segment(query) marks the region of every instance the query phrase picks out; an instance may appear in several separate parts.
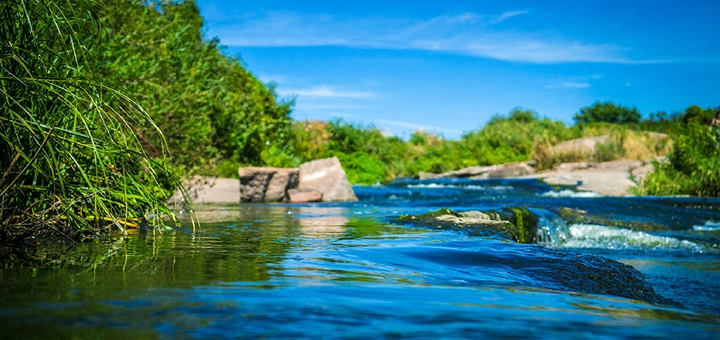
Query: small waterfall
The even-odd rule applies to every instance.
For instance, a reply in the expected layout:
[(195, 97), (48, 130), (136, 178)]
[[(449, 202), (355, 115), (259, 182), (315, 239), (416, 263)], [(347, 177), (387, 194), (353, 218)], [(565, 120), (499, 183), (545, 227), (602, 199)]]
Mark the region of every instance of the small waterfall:
[(537, 234), (536, 243), (541, 245), (552, 246), (556, 246), (566, 242), (571, 236), (570, 229), (560, 217), (554, 213), (544, 209), (530, 208), (530, 211), (537, 216)]

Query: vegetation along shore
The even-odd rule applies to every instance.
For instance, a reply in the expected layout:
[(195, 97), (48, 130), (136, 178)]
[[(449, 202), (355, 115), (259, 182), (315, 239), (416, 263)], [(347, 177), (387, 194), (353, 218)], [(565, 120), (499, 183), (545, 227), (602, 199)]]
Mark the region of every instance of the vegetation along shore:
[[(657, 162), (640, 184), (639, 194), (720, 196), (720, 152), (708, 126), (717, 109), (688, 106), (684, 111), (645, 113), (609, 102), (596, 102), (579, 109), (572, 125), (546, 118), (529, 109), (517, 108), (504, 115), (497, 115), (477, 129), (468, 131), (457, 141), (417, 130), (408, 140), (386, 135), (372, 126), (358, 126), (341, 120), (299, 122), (291, 119), (294, 98), (278, 98), (273, 85), (260, 82), (238, 59), (226, 56), (218, 40), (203, 38), (203, 20), (194, 1), (143, 1), (113, 0), (37, 1), (7, 0), (0, 3), (0, 93), (0, 259), (47, 260), (76, 243), (113, 232), (144, 231), (160, 232), (177, 222), (166, 202), (184, 178), (196, 175), (235, 177), (239, 166), (295, 167), (310, 160), (338, 156), (352, 184), (370, 185), (425, 173), (441, 173), (468, 167), (532, 161), (544, 171), (564, 162), (603, 162), (627, 158), (644, 161), (667, 155), (667, 162)], [(578, 137), (606, 137), (592, 152), (550, 152), (555, 146)], [(668, 138), (652, 139), (652, 133), (667, 134)]]

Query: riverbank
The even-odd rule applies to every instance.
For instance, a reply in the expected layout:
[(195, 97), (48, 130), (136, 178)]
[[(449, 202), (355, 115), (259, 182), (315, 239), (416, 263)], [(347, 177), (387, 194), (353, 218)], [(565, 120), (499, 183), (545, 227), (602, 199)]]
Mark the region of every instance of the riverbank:
[[(624, 159), (614, 161), (598, 163), (585, 162), (571, 163), (565, 163), (558, 166), (551, 170), (525, 176), (525, 178), (529, 177), (538, 178), (551, 185), (574, 185), (578, 190), (595, 192), (603, 196), (625, 196), (631, 194), (631, 188), (637, 186), (648, 172), (653, 170), (652, 162), (648, 161), (646, 162)], [(659, 159), (661, 162), (664, 158)]]
[[(545, 171), (520, 174), (512, 171), (506, 171), (507, 175), (503, 176), (492, 176), (496, 178), (536, 178), (552, 185), (574, 186), (577, 190), (594, 192), (602, 196), (625, 196), (631, 194), (631, 188), (636, 186), (647, 172), (653, 169), (652, 163), (627, 159), (598, 163), (588, 162), (564, 163), (550, 170)], [(195, 204), (216, 203), (235, 203), (240, 202), (240, 183), (238, 179), (226, 178), (195, 177), (185, 183)], [(182, 197), (179, 193), (169, 200), (171, 205), (182, 203)], [(499, 168), (508, 168), (508, 165), (498, 165)], [(532, 169), (523, 163), (525, 169)], [(448, 177), (441, 174), (440, 177)], [(459, 170), (454, 173), (463, 171)]]

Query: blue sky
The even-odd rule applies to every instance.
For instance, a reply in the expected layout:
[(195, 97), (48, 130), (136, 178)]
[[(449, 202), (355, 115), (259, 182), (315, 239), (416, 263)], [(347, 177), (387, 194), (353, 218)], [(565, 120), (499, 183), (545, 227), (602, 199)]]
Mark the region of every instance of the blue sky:
[(617, 1), (613, 0), (561, 1), (274, 1), (196, 0), (205, 21), (205, 36), (219, 38), (227, 54), (239, 57), (249, 70), (265, 82), (275, 82), (280, 97), (297, 99), (292, 118), (299, 120), (327, 120), (338, 118), (367, 126), (371, 125), (405, 139), (418, 128), (457, 140), (463, 132), (479, 129), (495, 114), (506, 114), (516, 107), (533, 110), (542, 116), (572, 124), (572, 117), (581, 108), (603, 100), (638, 109), (644, 115), (659, 111), (674, 112), (695, 104), (704, 108), (720, 106), (720, 1)]

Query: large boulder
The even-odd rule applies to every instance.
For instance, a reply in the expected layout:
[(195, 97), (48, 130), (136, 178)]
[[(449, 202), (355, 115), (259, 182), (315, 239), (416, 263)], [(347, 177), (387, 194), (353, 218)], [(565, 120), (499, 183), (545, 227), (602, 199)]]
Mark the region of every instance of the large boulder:
[(301, 165), (299, 169), (299, 190), (313, 190), (322, 194), (322, 201), (326, 202), (339, 201), (357, 201), (357, 198), (337, 157), (321, 159), (308, 162)]
[(238, 169), (240, 180), (240, 200), (243, 202), (272, 202), (285, 201), (289, 200), (288, 191), (290, 189), (296, 188), (298, 184), (299, 172), (298, 168), (278, 168), (256, 167), (247, 167)]

